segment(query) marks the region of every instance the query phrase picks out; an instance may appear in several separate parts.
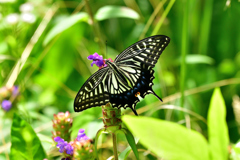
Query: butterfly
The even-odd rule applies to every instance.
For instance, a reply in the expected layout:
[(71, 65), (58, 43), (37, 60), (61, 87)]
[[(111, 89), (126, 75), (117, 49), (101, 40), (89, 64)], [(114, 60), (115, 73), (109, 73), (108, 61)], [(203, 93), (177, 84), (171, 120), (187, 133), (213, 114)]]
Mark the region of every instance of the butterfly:
[(89, 108), (98, 106), (105, 105), (109, 102), (111, 103), (112, 107), (117, 107), (118, 109), (122, 107), (125, 109), (128, 107), (133, 111), (135, 115), (138, 115), (135, 108), (137, 103), (148, 94), (152, 94), (157, 97), (161, 102), (162, 100), (152, 89), (154, 76), (154, 72), (153, 67), (154, 67), (163, 51), (170, 42), (170, 38), (164, 35), (156, 35), (144, 39), (137, 42), (130, 46), (119, 54), (113, 62), (106, 60), (107, 66), (102, 68), (97, 71), (91, 76), (88, 79), (83, 85), (77, 94), (74, 101), (74, 108), (75, 112), (79, 112), (85, 110)]

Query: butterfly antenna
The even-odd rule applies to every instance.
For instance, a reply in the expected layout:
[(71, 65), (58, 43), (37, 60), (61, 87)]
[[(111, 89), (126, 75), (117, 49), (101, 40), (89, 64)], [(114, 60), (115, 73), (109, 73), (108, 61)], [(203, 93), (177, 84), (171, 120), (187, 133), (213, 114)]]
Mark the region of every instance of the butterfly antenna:
[(107, 39), (105, 43), (106, 47), (105, 45), (106, 50), (106, 54), (105, 54), (107, 58)]
[(157, 97), (162, 103), (164, 101), (152, 90), (151, 89), (150, 93)]

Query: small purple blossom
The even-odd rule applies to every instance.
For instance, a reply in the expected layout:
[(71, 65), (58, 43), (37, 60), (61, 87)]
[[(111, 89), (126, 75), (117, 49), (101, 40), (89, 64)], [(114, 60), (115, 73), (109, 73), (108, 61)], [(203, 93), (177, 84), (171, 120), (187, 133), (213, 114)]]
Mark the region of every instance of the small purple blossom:
[(73, 152), (74, 148), (68, 143), (65, 145), (66, 153), (70, 155), (74, 153)]
[(19, 87), (17, 86), (13, 86), (12, 88), (12, 92), (13, 96), (17, 96), (19, 93)]
[(88, 140), (89, 139), (84, 132), (85, 132), (85, 129), (79, 129), (78, 135), (76, 139), (77, 140), (79, 141), (84, 140)]
[(104, 65), (104, 61), (102, 56), (100, 55), (97, 54), (99, 53), (95, 53), (92, 55), (88, 56), (88, 60), (93, 60), (93, 61), (91, 64), (92, 68), (94, 63), (95, 64), (99, 67), (102, 67)]
[(2, 103), (2, 107), (5, 111), (9, 111), (11, 109), (12, 105), (11, 101), (7, 100), (3, 100)]
[(58, 149), (59, 147), (59, 152), (61, 153), (65, 152), (70, 155), (74, 154), (73, 153), (74, 148), (70, 145), (72, 144), (70, 144), (60, 137), (56, 137), (55, 136), (54, 141), (58, 143), (56, 146)]

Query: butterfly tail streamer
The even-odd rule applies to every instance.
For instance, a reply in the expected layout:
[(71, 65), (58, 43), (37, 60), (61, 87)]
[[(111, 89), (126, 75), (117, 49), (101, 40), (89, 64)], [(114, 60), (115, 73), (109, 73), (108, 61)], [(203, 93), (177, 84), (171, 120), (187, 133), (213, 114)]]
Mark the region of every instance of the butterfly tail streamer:
[(137, 113), (135, 108), (131, 107), (128, 108), (132, 108), (131, 109), (134, 113), (137, 117), (138, 115), (138, 113)]
[(148, 93), (155, 95), (153, 96), (157, 97), (162, 103), (164, 101), (152, 90)]

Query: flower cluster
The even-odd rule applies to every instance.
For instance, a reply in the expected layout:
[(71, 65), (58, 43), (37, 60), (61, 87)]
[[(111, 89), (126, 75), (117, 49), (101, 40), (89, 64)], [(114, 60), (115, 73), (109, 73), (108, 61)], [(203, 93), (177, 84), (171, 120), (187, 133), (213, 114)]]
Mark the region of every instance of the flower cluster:
[(59, 137), (67, 141), (71, 140), (70, 139), (71, 130), (70, 132), (70, 130), (72, 126), (72, 121), (74, 120), (70, 117), (70, 113), (68, 111), (64, 113), (62, 112), (57, 113), (59, 114), (54, 114), (54, 120), (52, 120), (53, 124), (53, 126), (54, 132), (52, 132), (53, 136), (53, 138), (55, 137)]
[(56, 146), (58, 149), (59, 147), (59, 152), (61, 153), (65, 152), (66, 154), (73, 155), (73, 148), (70, 143), (69, 143), (60, 137), (56, 137), (55, 136), (54, 141), (58, 143)]
[(0, 98), (1, 108), (2, 106), (3, 110), (8, 111), (11, 109), (14, 101), (17, 97), (19, 94), (19, 87), (17, 86), (8, 87), (4, 86), (5, 87), (0, 88)]
[(89, 139), (84, 132), (86, 131), (84, 129), (80, 129), (78, 133), (78, 135), (76, 139), (78, 141), (82, 141), (83, 140), (84, 141)]
[(98, 69), (100, 69), (107, 66), (106, 61), (106, 60), (110, 60), (112, 63), (113, 61), (111, 58), (107, 59), (102, 59), (104, 58), (100, 55), (97, 54), (99, 53), (95, 53), (92, 55), (88, 56), (88, 60), (93, 60), (93, 62), (91, 64), (92, 68), (94, 63), (95, 64), (100, 68)]
[(65, 113), (61, 112), (57, 114), (54, 114), (53, 126), (54, 130), (53, 135), (53, 139), (56, 143), (56, 147), (58, 148), (60, 153), (62, 153), (62, 159), (66, 160), (77, 159), (82, 160), (89, 159), (93, 159), (94, 157), (93, 147), (92, 140), (89, 139), (85, 133), (85, 129), (80, 129), (77, 136), (74, 140), (75, 141), (70, 141), (70, 136), (71, 132), (70, 130), (72, 126), (73, 119), (71, 117), (70, 119), (70, 114), (67, 110)]
[(82, 160), (89, 159), (93, 159), (94, 155), (93, 152), (93, 148), (92, 141), (88, 138), (84, 132), (85, 131), (84, 129), (80, 129), (77, 137), (74, 141), (70, 141), (69, 143), (60, 137), (55, 137), (54, 140), (57, 144), (56, 147), (59, 148), (59, 152), (62, 153), (65, 160), (68, 159), (84, 159)]

